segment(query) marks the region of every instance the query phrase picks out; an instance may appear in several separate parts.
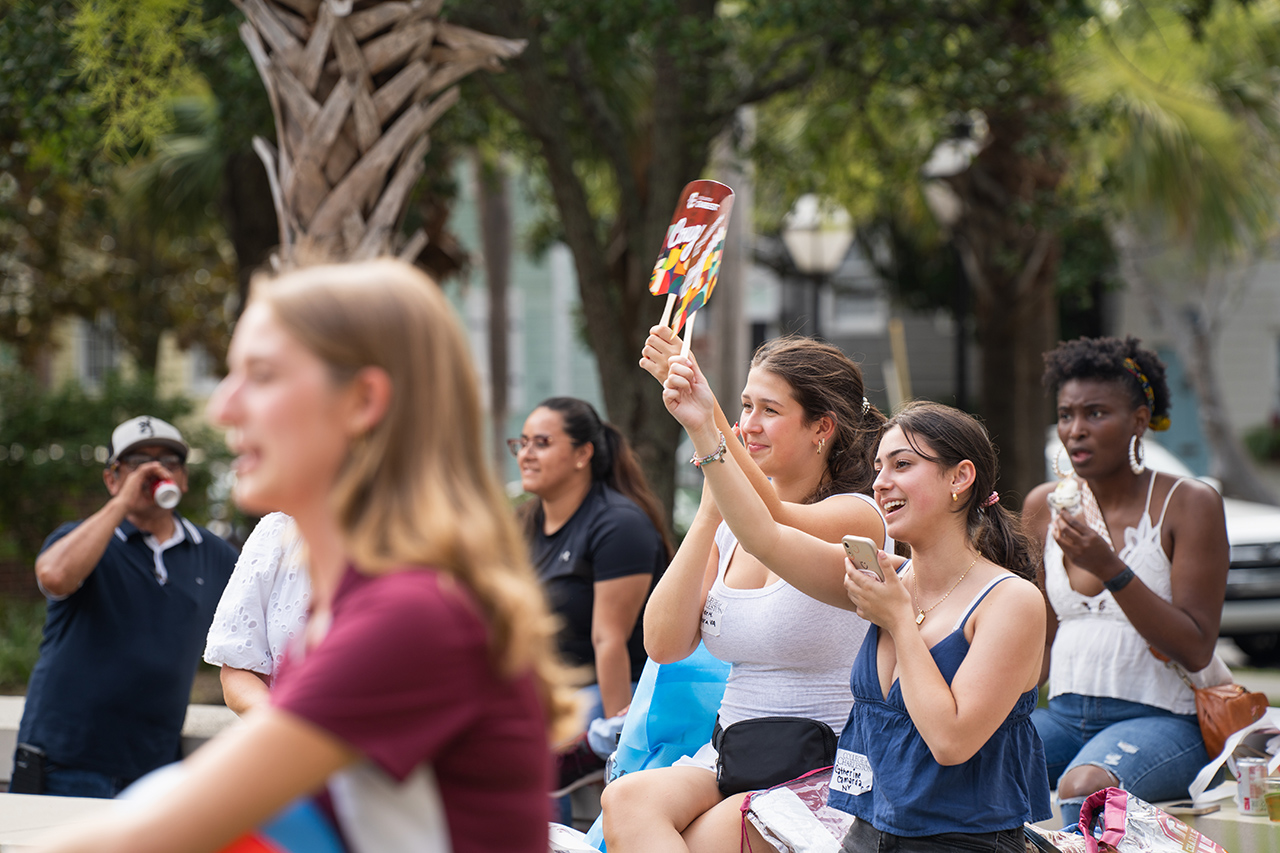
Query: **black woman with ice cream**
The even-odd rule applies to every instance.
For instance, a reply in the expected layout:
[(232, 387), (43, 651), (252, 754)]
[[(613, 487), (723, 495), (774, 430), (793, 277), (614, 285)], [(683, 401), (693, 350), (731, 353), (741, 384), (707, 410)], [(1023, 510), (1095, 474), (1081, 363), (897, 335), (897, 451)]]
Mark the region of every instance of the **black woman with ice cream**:
[(1056, 394), (1057, 429), (1064, 448), (1054, 462), (1059, 481), (1038, 486), (1023, 505), (1027, 533), (1044, 543), (1043, 576), (1049, 619), (1042, 679), (1048, 677), (1049, 705), (1032, 716), (1044, 744), (1051, 786), (1056, 786), (1063, 823), (1075, 823), (1084, 797), (1105, 787), (1120, 787), (1150, 802), (1183, 798), (1196, 773), (1208, 761), (1196, 717), (1193, 693), (1183, 676), (1200, 687), (1230, 681), (1230, 674), (1215, 654), (1229, 559), (1222, 499), (1208, 484), (1157, 472), (1143, 465), (1142, 443), (1146, 431), (1168, 429), (1170, 400), (1163, 362), (1135, 338), (1074, 339), (1046, 354), (1045, 384)]

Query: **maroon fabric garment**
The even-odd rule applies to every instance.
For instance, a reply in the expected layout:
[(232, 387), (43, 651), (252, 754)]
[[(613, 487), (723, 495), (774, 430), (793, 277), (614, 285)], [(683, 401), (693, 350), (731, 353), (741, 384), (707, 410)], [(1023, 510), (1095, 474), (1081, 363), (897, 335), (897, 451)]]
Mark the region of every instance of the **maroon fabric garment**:
[(550, 762), (544, 716), (531, 675), (506, 680), (496, 673), (490, 662), (485, 622), (471, 596), (455, 582), (431, 569), (412, 568), (370, 577), (349, 567), (335, 596), (329, 631), (312, 650), (287, 656), (271, 698), (274, 706), (307, 720), (347, 742), (400, 783), (421, 763), (433, 768), (454, 851), (546, 851)]

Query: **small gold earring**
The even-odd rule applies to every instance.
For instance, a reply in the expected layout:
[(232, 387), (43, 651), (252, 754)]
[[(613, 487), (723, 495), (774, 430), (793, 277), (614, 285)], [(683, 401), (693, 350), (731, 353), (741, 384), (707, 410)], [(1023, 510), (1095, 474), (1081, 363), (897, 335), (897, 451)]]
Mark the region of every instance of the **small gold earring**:
[(825, 444), (825, 438), (820, 438), (818, 444), (817, 451), (816, 451), (819, 456), (822, 452)]
[(952, 494), (952, 498), (953, 502), (958, 502), (958, 493), (954, 492)]

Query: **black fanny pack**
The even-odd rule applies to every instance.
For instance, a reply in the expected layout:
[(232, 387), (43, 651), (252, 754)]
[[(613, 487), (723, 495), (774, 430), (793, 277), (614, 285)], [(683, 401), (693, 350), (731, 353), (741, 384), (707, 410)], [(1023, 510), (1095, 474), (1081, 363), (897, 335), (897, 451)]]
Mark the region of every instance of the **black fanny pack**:
[(717, 750), (717, 784), (722, 794), (726, 796), (747, 791), (761, 790), (794, 779), (811, 771), (833, 765), (838, 741), (831, 727), (820, 721), (799, 717), (777, 716), (743, 720), (723, 729), (717, 722), (713, 735), (713, 744)]

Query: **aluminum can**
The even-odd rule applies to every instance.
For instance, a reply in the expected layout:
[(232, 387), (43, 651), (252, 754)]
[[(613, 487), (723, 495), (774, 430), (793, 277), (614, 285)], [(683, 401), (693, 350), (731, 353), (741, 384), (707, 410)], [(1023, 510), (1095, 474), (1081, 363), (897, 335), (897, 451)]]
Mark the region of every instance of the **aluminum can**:
[(1260, 758), (1239, 758), (1235, 762), (1238, 775), (1238, 782), (1236, 794), (1236, 803), (1239, 814), (1245, 815), (1267, 816), (1267, 806), (1265, 800), (1267, 772), (1267, 760)]
[(153, 486), (153, 499), (158, 506), (164, 509), (173, 509), (180, 502), (181, 491), (172, 480), (163, 479), (156, 482)]

